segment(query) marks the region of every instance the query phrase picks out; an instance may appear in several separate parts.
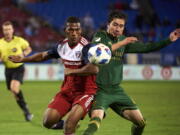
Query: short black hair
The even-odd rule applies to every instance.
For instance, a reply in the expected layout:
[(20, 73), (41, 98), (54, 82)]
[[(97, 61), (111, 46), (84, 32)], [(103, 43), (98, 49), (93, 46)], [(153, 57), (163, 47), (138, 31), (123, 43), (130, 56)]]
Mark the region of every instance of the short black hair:
[(66, 23), (80, 23), (80, 19), (79, 18), (74, 16), (70, 16), (69, 18), (68, 16)]
[(127, 15), (123, 12), (115, 10), (111, 12), (110, 13), (108, 17), (108, 23), (111, 23), (112, 20), (116, 18), (125, 20), (126, 22), (127, 18)]

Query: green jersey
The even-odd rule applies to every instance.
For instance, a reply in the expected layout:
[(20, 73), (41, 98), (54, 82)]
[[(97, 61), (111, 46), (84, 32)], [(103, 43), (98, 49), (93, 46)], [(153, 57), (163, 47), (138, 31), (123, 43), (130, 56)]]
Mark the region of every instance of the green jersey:
[[(132, 43), (122, 47), (112, 52), (112, 57), (110, 61), (107, 65), (100, 66), (99, 69), (99, 73), (98, 73), (96, 81), (99, 87), (104, 86), (112, 87), (121, 83), (123, 76), (123, 61), (122, 59), (124, 54), (127, 53), (144, 53), (154, 51), (164, 47), (171, 43), (170, 39), (168, 39), (155, 43), (146, 43), (146, 44), (139, 42)], [(112, 44), (119, 42), (126, 38), (124, 35), (120, 36), (116, 38), (104, 31), (101, 31), (96, 33), (93, 39), (93, 43), (97, 44), (98, 43), (102, 43), (109, 47), (111, 49)]]

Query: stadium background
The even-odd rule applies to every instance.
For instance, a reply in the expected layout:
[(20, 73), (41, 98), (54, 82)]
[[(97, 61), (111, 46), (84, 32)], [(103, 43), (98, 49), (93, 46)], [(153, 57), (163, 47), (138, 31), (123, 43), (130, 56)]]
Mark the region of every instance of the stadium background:
[[(180, 26), (180, 0), (0, 0), (0, 24), (9, 19), (14, 22), (16, 34), (25, 38), (29, 41), (33, 50), (32, 54), (41, 51), (47, 50), (56, 44), (64, 38), (63, 27), (66, 17), (74, 15), (80, 17), (82, 22), (85, 37), (91, 40), (93, 33), (100, 29), (105, 29), (106, 20), (109, 12), (114, 9), (121, 10), (128, 14), (128, 19), (126, 31), (126, 35), (135, 35), (142, 41), (147, 41), (151, 42), (160, 40), (167, 37), (171, 31)], [(125, 56), (124, 63), (126, 64), (124, 72), (125, 78), (123, 85), (126, 89), (127, 93), (133, 97), (141, 109), (148, 122), (144, 135), (180, 135), (180, 116), (180, 68), (180, 41), (177, 42), (159, 51), (147, 54), (129, 54)], [(26, 64), (27, 69), (25, 79), (31, 81), (25, 81), (23, 88), (29, 104), (35, 116), (32, 123), (25, 123), (22, 117), (19, 110), (13, 100), (12, 95), (6, 91), (4, 77), (3, 66), (0, 64), (0, 112), (0, 135), (22, 135), (26, 134), (31, 135), (54, 135), (62, 133), (58, 131), (52, 131), (42, 128), (41, 124), (43, 112), (51, 99), (59, 89), (59, 82), (63, 77), (63, 70), (61, 62), (56, 60), (52, 60), (37, 64)], [(130, 134), (130, 123), (121, 119), (109, 110), (109, 114), (103, 122), (102, 126), (97, 135), (109, 135)], [(77, 133), (80, 134), (87, 125), (88, 121), (88, 116), (82, 123), (80, 128)]]

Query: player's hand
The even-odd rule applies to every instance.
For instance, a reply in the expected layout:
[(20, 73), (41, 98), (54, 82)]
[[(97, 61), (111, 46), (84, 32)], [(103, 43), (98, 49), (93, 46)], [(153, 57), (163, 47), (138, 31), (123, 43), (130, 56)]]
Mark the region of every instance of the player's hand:
[(171, 32), (169, 37), (172, 42), (176, 41), (179, 37), (180, 39), (180, 28), (178, 29), (177, 29), (172, 32)]
[(65, 76), (66, 75), (70, 75), (72, 73), (72, 69), (68, 68), (65, 68), (64, 71)]
[(128, 45), (126, 44), (137, 42), (139, 40), (135, 37), (128, 37), (123, 40), (122, 41), (124, 45)]
[(8, 59), (13, 62), (15, 63), (19, 63), (23, 62), (23, 57), (18, 55), (19, 56), (9, 56)]

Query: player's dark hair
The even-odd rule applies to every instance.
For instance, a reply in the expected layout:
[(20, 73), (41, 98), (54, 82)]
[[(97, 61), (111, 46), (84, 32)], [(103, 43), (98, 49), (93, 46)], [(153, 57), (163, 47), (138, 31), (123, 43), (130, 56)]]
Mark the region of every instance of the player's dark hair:
[(110, 13), (108, 17), (108, 23), (112, 23), (110, 22), (114, 20), (112, 19), (119, 18), (117, 19), (122, 19), (126, 21), (127, 19), (127, 15), (124, 13), (116, 10), (111, 12)]
[(13, 27), (13, 23), (10, 21), (6, 21), (1, 25), (3, 26), (12, 25)]
[(74, 16), (70, 16), (69, 18), (68, 16), (66, 23), (80, 23), (80, 19)]

